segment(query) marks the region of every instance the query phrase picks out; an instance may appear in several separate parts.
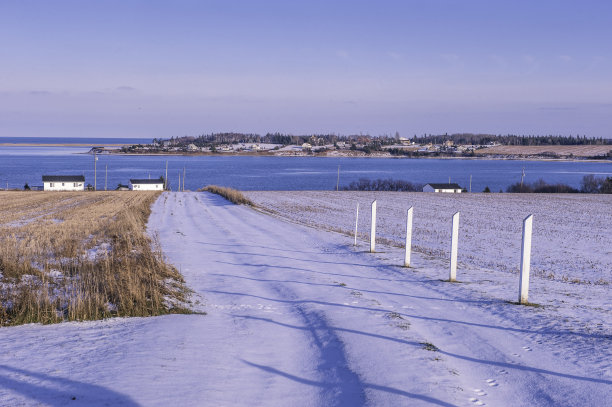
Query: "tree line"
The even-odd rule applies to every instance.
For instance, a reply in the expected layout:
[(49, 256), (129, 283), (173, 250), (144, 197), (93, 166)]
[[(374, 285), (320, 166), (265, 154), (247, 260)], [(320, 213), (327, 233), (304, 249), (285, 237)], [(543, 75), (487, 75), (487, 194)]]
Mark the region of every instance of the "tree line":
[[(172, 137), (169, 141), (171, 146), (184, 146), (191, 144), (202, 147), (218, 144), (255, 143), (264, 143), (286, 145), (299, 145), (305, 143), (309, 143), (314, 146), (329, 145), (344, 142), (349, 146), (357, 144), (366, 145), (375, 152), (380, 146), (398, 144), (401, 140), (398, 132), (394, 136), (384, 135), (373, 137), (367, 134), (340, 135), (336, 134), (316, 134), (298, 135), (276, 132), (263, 135), (253, 133), (224, 132), (218, 133), (203, 134), (195, 136)], [(442, 144), (448, 141), (461, 145), (480, 145), (497, 144), (517, 146), (564, 145), (612, 145), (612, 139), (608, 139), (583, 136), (539, 135), (516, 135), (512, 134), (502, 135), (462, 133), (460, 134), (452, 134), (434, 135), (430, 134), (419, 136), (415, 135), (409, 140), (417, 144)], [(160, 143), (165, 140), (153, 139), (154, 143)]]

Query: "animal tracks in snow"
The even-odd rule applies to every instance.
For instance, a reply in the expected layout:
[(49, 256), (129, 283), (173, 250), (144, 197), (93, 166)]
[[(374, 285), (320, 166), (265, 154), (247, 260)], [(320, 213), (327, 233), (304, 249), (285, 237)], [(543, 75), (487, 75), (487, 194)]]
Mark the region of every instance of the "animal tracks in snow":
[[(480, 399), (475, 397), (470, 397), (468, 400), (474, 405), (476, 405), (481, 406), (486, 405), (483, 400)], [(473, 391), (477, 396), (482, 397), (483, 397), (488, 395), (486, 391), (482, 389), (478, 388), (474, 388)], [(488, 386), (492, 387), (496, 387), (499, 385), (495, 379), (486, 379), (485, 381)], [(507, 373), (505, 370), (503, 370), (498, 373), (504, 374)]]

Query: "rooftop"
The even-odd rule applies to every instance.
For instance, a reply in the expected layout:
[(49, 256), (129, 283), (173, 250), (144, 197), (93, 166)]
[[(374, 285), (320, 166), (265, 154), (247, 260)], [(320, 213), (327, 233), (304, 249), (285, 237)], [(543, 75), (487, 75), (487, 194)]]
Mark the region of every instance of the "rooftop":
[(85, 182), (85, 177), (82, 175), (43, 175), (42, 177), (42, 181), (45, 182)]

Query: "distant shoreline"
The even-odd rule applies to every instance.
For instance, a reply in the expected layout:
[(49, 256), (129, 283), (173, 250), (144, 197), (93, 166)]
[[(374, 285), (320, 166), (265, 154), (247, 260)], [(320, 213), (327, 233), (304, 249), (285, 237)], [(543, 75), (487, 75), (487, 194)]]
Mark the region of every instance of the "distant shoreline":
[[(411, 160), (418, 159), (459, 160), (488, 160), (511, 161), (570, 162), (585, 162), (612, 163), (612, 160), (607, 159), (573, 158), (529, 157), (525, 157), (514, 155), (476, 156), (471, 157), (459, 156), (426, 156), (424, 155), (415, 157), (403, 156), (396, 156), (389, 154), (374, 153), (367, 155), (360, 155), (340, 153), (328, 154), (284, 154), (243, 152), (239, 153), (226, 152), (222, 153), (192, 152), (194, 153), (184, 152), (139, 153), (110, 152), (108, 151), (98, 156), (109, 155), (134, 156), (177, 156), (194, 157), (198, 156), (215, 157), (277, 157), (281, 158), (286, 157), (294, 158), (298, 157), (323, 158), (347, 158), (386, 159)], [(82, 154), (91, 154), (91, 152), (83, 152)]]
[(0, 143), (0, 147), (87, 147), (91, 148), (96, 147), (119, 147), (133, 145), (130, 143), (102, 143), (98, 144), (84, 143)]
[[(516, 154), (500, 154), (488, 155), (480, 154), (471, 157), (461, 156), (429, 156), (423, 155), (415, 157), (401, 156), (392, 155), (388, 153), (375, 152), (371, 154), (359, 154), (351, 151), (341, 152), (336, 151), (330, 154), (324, 154), (290, 153), (284, 154), (271, 151), (269, 152), (223, 152), (219, 153), (199, 152), (171, 152), (149, 153), (127, 153), (112, 149), (114, 150), (106, 150), (98, 155), (152, 156), (200, 156), (219, 157), (242, 156), (265, 157), (301, 157), (324, 158), (374, 158), (397, 159), (429, 159), (452, 160), (501, 160), (526, 161), (594, 162), (605, 163), (612, 163), (610, 159), (597, 159), (574, 157), (570, 158), (562, 157), (555, 158), (549, 157), (527, 156), (523, 156)], [(0, 147), (80, 147), (84, 148), (115, 147), (131, 146), (131, 143), (101, 143), (97, 144), (87, 143), (0, 143)], [(91, 151), (78, 153), (81, 154), (91, 154)]]

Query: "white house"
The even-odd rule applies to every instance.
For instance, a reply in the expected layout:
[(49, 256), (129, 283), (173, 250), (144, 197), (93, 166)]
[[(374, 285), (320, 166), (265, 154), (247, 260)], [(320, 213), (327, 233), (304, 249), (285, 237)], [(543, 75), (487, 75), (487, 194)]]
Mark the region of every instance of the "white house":
[(44, 191), (84, 191), (85, 176), (81, 175), (43, 175), (42, 178)]
[(130, 179), (130, 190), (135, 191), (162, 191), (164, 188), (164, 182), (162, 177), (158, 179)]
[(462, 188), (458, 184), (454, 183), (439, 184), (437, 183), (428, 183), (423, 188), (423, 192), (430, 192), (453, 193), (462, 193)]

